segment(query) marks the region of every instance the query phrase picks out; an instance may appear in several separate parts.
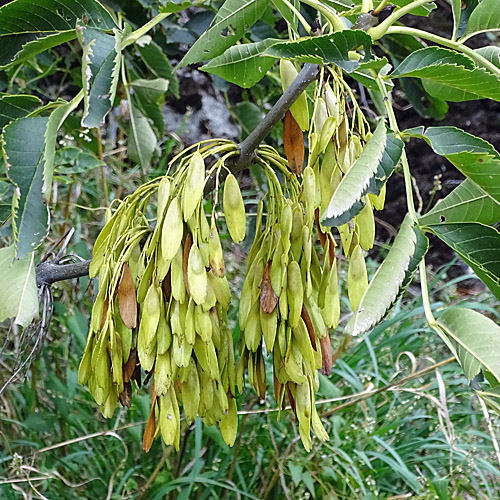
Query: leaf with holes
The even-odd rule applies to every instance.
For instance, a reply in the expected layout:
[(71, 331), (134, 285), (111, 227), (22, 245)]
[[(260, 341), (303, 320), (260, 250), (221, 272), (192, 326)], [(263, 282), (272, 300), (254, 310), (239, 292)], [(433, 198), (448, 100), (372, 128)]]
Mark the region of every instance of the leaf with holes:
[(268, 39), (261, 42), (236, 45), (230, 48), (221, 55), (213, 59), (207, 64), (199, 69), (216, 75), (243, 88), (248, 88), (252, 87), (263, 78), (274, 63), (275, 58), (264, 54), (265, 50), (279, 40), (272, 39)]
[(452, 249), (457, 252), (460, 256), (474, 271), (479, 278), (485, 283), (495, 296), (500, 300), (500, 233), (492, 227), (477, 223), (442, 223), (425, 226), (425, 228), (429, 230), (437, 236)]
[[(358, 68), (364, 62), (368, 61), (371, 57), (370, 49), (372, 42), (371, 37), (363, 31), (357, 30), (348, 30), (340, 32), (295, 41), (276, 43), (266, 50), (266, 54), (276, 57), (290, 59), (295, 59), (302, 62), (319, 63), (333, 63), (350, 73)], [(356, 50), (362, 50), (364, 56), (358, 60), (351, 60), (349, 53)]]
[(78, 20), (86, 19), (86, 27), (104, 30), (110, 30), (117, 27), (107, 10), (97, 0), (66, 0), (62, 2), (55, 2), (51, 0), (14, 0), (0, 8), (0, 69), (4, 69), (11, 64), (19, 63), (55, 46), (76, 38), (76, 24)]
[(109, 35), (97, 29), (84, 27), (78, 35), (83, 48), (82, 63), (82, 81), (85, 82), (84, 89), (84, 112), (82, 120), (82, 127), (99, 127), (112, 107), (116, 91), (121, 60), (119, 49), (121, 41), (121, 36), (117, 31), (116, 36)]
[(249, 27), (259, 20), (269, 4), (269, 0), (226, 0), (224, 4), (220, 8), (210, 28), (201, 35), (186, 54), (179, 64), (180, 67), (210, 59), (220, 55), (227, 49), (235, 44), (243, 35), (247, 26)]
[(413, 264), (413, 270), (408, 267), (417, 247), (417, 237), (414, 224), (408, 215), (407, 215), (386, 258), (379, 267), (369, 284), (363, 296), (357, 309), (346, 326), (344, 332), (350, 335), (359, 335), (369, 330), (381, 320), (394, 303), (404, 282), (408, 272), (413, 273), (419, 262)]
[(458, 222), (476, 222), (489, 225), (497, 223), (500, 219), (500, 204), (491, 198), (470, 179), (466, 179), (447, 196), (435, 205), (435, 207), (423, 216), (419, 218), (419, 225), (423, 226), (437, 224), (445, 222), (451, 223)]
[(11, 318), (15, 318), (15, 324), (26, 327), (38, 313), (38, 292), (35, 279), (34, 253), (30, 253), (23, 258), (18, 260), (15, 259), (15, 247), (12, 245), (0, 249), (0, 274), (2, 277), (2, 287), (0, 287), (0, 323), (5, 320)]
[(386, 78), (390, 79), (404, 77), (415, 77), (422, 78), (424, 87), (429, 94), (436, 97), (447, 101), (458, 102), (485, 98), (500, 101), (500, 88), (497, 77), (482, 68), (476, 67), (471, 59), (464, 55), (451, 50), (437, 47), (428, 47), (412, 53)]
[(460, 363), (469, 381), (473, 380), (480, 371), (486, 369), (500, 381), (500, 352), (497, 348), (500, 344), (500, 327), (490, 319), (473, 310), (456, 307), (444, 311), (437, 320), (437, 325), (444, 335), (447, 345)]
[(421, 138), (427, 142), (436, 153), (445, 157), (459, 170), (476, 184), (493, 199), (500, 203), (500, 155), (488, 142), (454, 127), (430, 127), (426, 130), (422, 127), (405, 130), (404, 135)]

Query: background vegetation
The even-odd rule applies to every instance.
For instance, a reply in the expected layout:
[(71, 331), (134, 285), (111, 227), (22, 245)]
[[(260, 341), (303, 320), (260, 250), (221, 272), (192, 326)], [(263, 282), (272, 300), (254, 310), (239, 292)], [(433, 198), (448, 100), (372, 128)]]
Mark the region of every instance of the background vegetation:
[[(497, 416), (488, 417), (483, 401), (474, 396), (460, 366), (451, 359), (447, 347), (426, 325), (419, 288), (413, 284), (388, 318), (367, 334), (344, 346), (340, 332), (331, 339), (339, 355), (330, 377), (321, 376), (319, 409), (331, 441), (322, 444), (315, 440), (310, 454), (302, 449), (293, 415), (285, 411), (277, 422), (273, 397), (261, 402), (250, 388), (237, 398), (241, 412), (237, 442), (232, 449), (225, 445), (217, 429), (202, 426), (200, 420), (185, 430), (179, 454), (156, 439), (148, 455), (142, 451), (141, 438), (151, 407), (147, 389), (134, 396), (130, 410), (120, 410), (111, 421), (103, 418), (88, 391), (77, 384), (78, 367), (86, 341), (95, 285), (86, 278), (54, 285), (50, 327), (40, 335), (40, 321), (25, 329), (6, 322), (0, 330), (2, 374), (0, 378), (0, 496), (6, 500), (23, 498), (60, 499), (100, 498), (161, 499), (278, 498), (422, 498), (498, 498), (500, 454), (496, 438), (499, 422)], [(222, 2), (205, 2), (165, 18), (152, 34), (159, 48), (159, 66), (133, 49), (125, 54), (130, 80), (159, 77), (169, 80), (168, 89), (136, 89), (134, 106), (150, 118), (147, 134), (153, 134), (150, 168), (141, 167), (140, 151), (130, 149), (130, 108), (123, 88), (119, 88), (114, 107), (104, 126), (91, 130), (81, 126), (82, 111), (71, 114), (59, 132), (51, 201), (51, 231), (44, 245), (45, 257), (63, 248), (64, 255), (88, 259), (110, 200), (124, 197), (146, 181), (163, 174), (167, 161), (185, 145), (212, 136), (225, 136), (236, 140), (247, 136), (282, 92), (278, 69), (273, 67), (266, 77), (250, 89), (238, 89), (219, 78), (187, 67), (175, 73), (167, 59), (175, 65), (208, 25)], [(81, 46), (75, 41), (48, 50), (0, 72), (0, 93), (35, 95), (42, 104), (75, 97), (81, 87)], [(479, 310), (498, 322), (500, 315), (499, 303), (472, 277), (456, 272), (457, 261), (450, 252), (444, 257), (433, 255), (433, 310), (452, 304)], [(229, 316), (235, 341), (238, 341), (237, 300), (245, 272), (245, 251), (249, 250), (254, 234), (247, 235), (244, 247), (233, 248), (225, 233), (226, 262), (234, 291)], [(390, 203), (377, 227), (377, 240), (368, 265), (371, 276), (385, 254), (401, 218), (401, 204)], [(136, 29), (156, 14), (158, 5), (151, 0), (105, 1)], [(287, 26), (271, 8), (245, 35), (252, 42), (283, 35)], [(265, 178), (253, 167), (239, 178), (248, 212), (253, 213), (265, 189)], [(434, 174), (424, 169), (417, 176), (425, 201), (445, 195)], [(0, 167), (0, 187), (4, 212), (13, 188)], [(370, 96), (358, 87), (367, 115), (377, 109)], [(397, 198), (402, 179), (396, 175), (387, 186), (391, 197)], [(11, 224), (7, 219), (0, 230), (2, 244), (10, 244)], [(282, 131), (278, 125), (266, 142), (281, 148)], [(443, 117), (438, 109), (417, 110), (429, 120)], [(350, 312), (345, 289), (341, 305), (343, 320)], [(304, 8), (303, 14), (312, 23), (316, 11)], [(18, 368), (22, 377), (3, 386)], [(408, 97), (399, 92), (398, 102), (406, 106)], [(347, 266), (340, 267), (344, 284)], [(62, 242), (71, 229), (71, 241)], [(418, 155), (409, 162), (419, 164)]]

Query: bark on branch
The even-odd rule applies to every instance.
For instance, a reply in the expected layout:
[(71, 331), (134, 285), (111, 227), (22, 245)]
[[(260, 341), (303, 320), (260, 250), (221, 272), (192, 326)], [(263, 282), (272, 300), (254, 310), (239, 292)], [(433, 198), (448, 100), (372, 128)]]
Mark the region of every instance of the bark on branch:
[[(255, 151), (272, 129), (284, 116), (286, 112), (310, 83), (316, 79), (319, 71), (319, 65), (306, 63), (295, 79), (255, 129), (249, 134), (247, 138), (238, 145), (240, 155), (230, 170), (234, 173), (243, 170), (251, 164), (255, 156)], [(89, 271), (90, 260), (69, 264), (60, 264), (50, 261), (41, 262), (36, 268), (36, 283), (38, 287), (45, 285), (49, 286), (55, 282), (87, 276)]]
[(60, 264), (50, 261), (46, 261), (39, 264), (36, 268), (36, 284), (39, 288), (44, 285), (52, 285), (54, 282), (88, 276), (90, 263), (92, 261), (90, 260), (68, 264)]

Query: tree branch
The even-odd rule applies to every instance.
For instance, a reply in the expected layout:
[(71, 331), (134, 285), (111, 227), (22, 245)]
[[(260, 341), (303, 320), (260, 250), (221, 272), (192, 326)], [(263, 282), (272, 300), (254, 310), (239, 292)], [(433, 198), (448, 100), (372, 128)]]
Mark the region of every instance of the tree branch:
[(270, 132), (275, 125), (283, 118), (286, 112), (310, 83), (316, 79), (319, 71), (319, 65), (310, 63), (306, 63), (295, 79), (255, 129), (250, 133), (246, 139), (239, 144), (240, 155), (236, 163), (235, 167), (231, 169), (233, 173), (247, 168), (252, 162), (255, 155), (255, 151), (259, 145)]
[[(240, 155), (230, 170), (234, 173), (243, 170), (251, 164), (255, 156), (255, 151), (272, 129), (282, 118), (299, 96), (317, 76), (319, 71), (319, 64), (306, 63), (295, 79), (259, 124), (238, 147), (240, 151)], [(37, 287), (52, 284), (59, 281), (87, 276), (91, 260), (62, 265), (52, 261), (41, 262), (36, 268), (36, 281)], [(209, 191), (213, 189), (213, 185), (211, 178), (206, 184)]]
[(54, 282), (88, 276), (90, 264), (91, 260), (84, 261), (70, 264), (59, 264), (52, 261), (46, 261), (39, 264), (36, 268), (36, 284), (39, 288), (44, 285), (52, 285)]

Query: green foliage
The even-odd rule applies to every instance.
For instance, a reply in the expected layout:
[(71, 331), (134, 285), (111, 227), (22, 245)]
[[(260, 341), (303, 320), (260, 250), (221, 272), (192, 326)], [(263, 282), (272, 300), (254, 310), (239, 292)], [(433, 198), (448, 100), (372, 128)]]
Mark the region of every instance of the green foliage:
[[(499, 98), (500, 62), (495, 32), (500, 31), (498, 0), (452, 0), (453, 27), (450, 39), (406, 26), (402, 13), (428, 17), (440, 4), (395, 0), (396, 10), (381, 23), (369, 11), (381, 2), (228, 0), (221, 2), (130, 0), (126, 2), (14, 0), (0, 8), (0, 248), (2, 365), (30, 377), (0, 390), (6, 411), (0, 417), (3, 445), (0, 459), (7, 482), (0, 481), (0, 495), (10, 500), (35, 494), (42, 498), (292, 498), (497, 498), (498, 468), (492, 457), (495, 441), (482, 416), (473, 394), (500, 413), (499, 311), (500, 287), (500, 207), (499, 154), (490, 143), (453, 126), (417, 126), (400, 133), (389, 93), (396, 87), (422, 117), (445, 118), (449, 102)], [(320, 64), (316, 79), (299, 96), (281, 126), (265, 130), (267, 145), (255, 145), (249, 177), (238, 171), (239, 145), (225, 139), (188, 139), (189, 149), (177, 151), (183, 129), (204, 98), (223, 95), (244, 136), (251, 136), (303, 63)], [(412, 199), (412, 166), (404, 151), (404, 139), (423, 140), (467, 178), (440, 202), (418, 215)], [(450, 279), (442, 269), (428, 288), (425, 260), (430, 234), (437, 237), (466, 262), (486, 287), (472, 302), (454, 291), (467, 276)], [(375, 239), (376, 212), (394, 197), (388, 180), (394, 172), (404, 177), (408, 212), (392, 244)], [(42, 256), (57, 265), (90, 257), (93, 246), (92, 280), (37, 288), (35, 277)], [(123, 315), (123, 263), (130, 265), (130, 310), (143, 327), (128, 326)], [(177, 131), (165, 126), (165, 102), (187, 114)], [(194, 362), (202, 406), (184, 401)], [(185, 427), (177, 407), (166, 407), (166, 392), (197, 420)], [(152, 438), (151, 421), (181, 452), (170, 456), (171, 448)], [(78, 386), (78, 363), (82, 383), (91, 375), (90, 388), (108, 421), (97, 412), (87, 390)], [(58, 249), (71, 228), (75, 246), (66, 258)], [(472, 50), (464, 42), (482, 32), (489, 45)], [(462, 366), (447, 360), (418, 375), (419, 368), (445, 359), (447, 347)], [(139, 348), (129, 380), (122, 378), (129, 354)], [(234, 449), (224, 444), (233, 442), (237, 407), (243, 410)], [(199, 384), (208, 371), (215, 400)], [(140, 443), (147, 418), (151, 441)], [(168, 218), (167, 206), (179, 208), (174, 222)], [(89, 290), (96, 298), (88, 337), (91, 303)], [(112, 415), (119, 400), (130, 409)], [(308, 33), (315, 16), (322, 29)], [(218, 419), (222, 435), (207, 427)], [(287, 110), (274, 108), (275, 124)], [(190, 86), (205, 71), (201, 87)], [(212, 82), (214, 93), (198, 95)], [(55, 313), (47, 328), (53, 296)], [(177, 427), (172, 435), (172, 410)]]
[(412, 77), (421, 77), (425, 90), (431, 95), (447, 101), (458, 102), (486, 98), (500, 101), (500, 91), (497, 84), (498, 78), (483, 68), (475, 67), (473, 60), (466, 56), (450, 50), (436, 47), (429, 47), (417, 51), (409, 55), (394, 71), (390, 76), (391, 78)]
[(82, 2), (75, 0), (69, 0), (61, 4), (46, 0), (37, 1), (29, 0), (18, 0), (7, 4), (0, 8), (0, 39), (2, 48), (0, 52), (0, 69), (3, 69), (14, 63), (20, 63), (50, 48), (76, 38), (76, 21), (82, 21), (85, 17), (87, 26), (104, 30), (114, 29), (115, 24), (107, 10), (97, 0), (86, 0)]
[(16, 325), (26, 327), (38, 313), (38, 305), (37, 288), (35, 282), (35, 277), (34, 254), (32, 253), (14, 262), (15, 254), (15, 247), (12, 245), (8, 247), (0, 249), (0, 267), (2, 270), (3, 285), (0, 295), (0, 321), (13, 317)]
[[(357, 335), (367, 332), (382, 319), (398, 297), (400, 288), (408, 275), (414, 272), (423, 256), (421, 251), (419, 260), (417, 256), (417, 229), (409, 216), (406, 216), (387, 256), (380, 266), (370, 282), (362, 298), (359, 306), (345, 327), (344, 332), (350, 335)], [(411, 258), (415, 259), (410, 268)]]
[[(333, 63), (347, 72), (350, 73), (359, 68), (361, 64), (369, 59), (371, 54), (370, 49), (372, 42), (371, 38), (362, 31), (355, 30), (351, 31), (344, 31), (297, 41), (289, 41), (274, 44), (265, 52), (276, 57), (291, 59), (295, 59), (302, 62), (321, 63)], [(349, 52), (356, 49), (362, 49), (365, 55), (358, 60), (351, 58)]]

